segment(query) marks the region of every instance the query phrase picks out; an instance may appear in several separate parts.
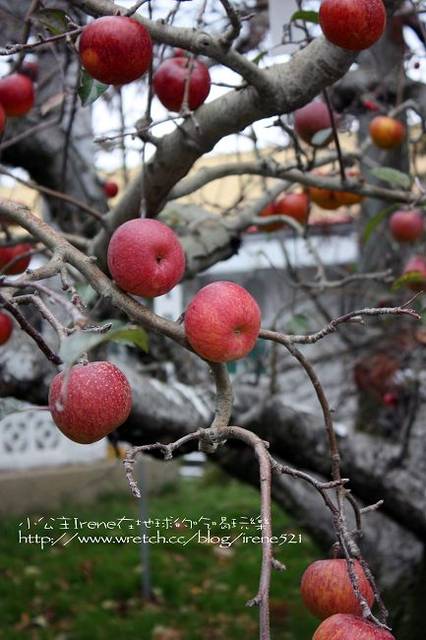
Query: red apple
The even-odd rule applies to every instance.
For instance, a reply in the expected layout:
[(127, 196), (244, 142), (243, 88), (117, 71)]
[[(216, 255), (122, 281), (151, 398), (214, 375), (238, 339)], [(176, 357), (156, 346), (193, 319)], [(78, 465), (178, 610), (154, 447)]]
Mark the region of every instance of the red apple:
[(406, 135), (406, 130), (404, 125), (399, 121), (393, 118), (386, 116), (376, 116), (370, 123), (369, 128), (369, 132), (372, 140), (376, 146), (382, 149), (391, 149), (401, 145)]
[[(361, 616), (362, 611), (352, 587), (348, 572), (346, 560), (342, 559), (329, 559), (313, 562), (304, 572), (301, 583), (301, 595), (306, 606), (312, 614), (322, 619), (326, 618), (336, 613), (349, 613)], [(361, 592), (371, 608), (374, 601), (374, 594), (359, 562), (355, 561), (354, 570), (358, 578)]]
[(395, 407), (398, 405), (398, 401), (399, 399), (397, 394), (393, 392), (386, 392), (383, 396), (382, 401), (383, 399), (383, 404), (390, 407)]
[(32, 80), (28, 77), (20, 73), (15, 73), (0, 79), (0, 102), (6, 115), (14, 117), (23, 116), (31, 110), (34, 104), (35, 98), (34, 88)]
[(360, 617), (348, 614), (336, 614), (324, 620), (316, 630), (312, 640), (395, 640), (394, 636), (388, 631)]
[(136, 20), (125, 16), (107, 16), (95, 20), (84, 28), (79, 43), (79, 53), (81, 62), (89, 74), (97, 80), (106, 84), (119, 85), (127, 84), (141, 77), (149, 68), (152, 58), (152, 42), (148, 30)]
[(245, 357), (254, 347), (260, 328), (261, 312), (254, 298), (242, 287), (232, 282), (226, 281), (218, 281), (203, 287), (194, 297), (186, 309), (184, 322), (186, 338), (191, 346), (202, 358), (215, 362), (226, 362)]
[(170, 111), (180, 112), (183, 106), (185, 92), (185, 88), (189, 76), (188, 99), (188, 109), (195, 110), (204, 103), (210, 91), (211, 82), (208, 68), (200, 61), (185, 57), (179, 56), (165, 60), (159, 67), (153, 76), (153, 84), (154, 90), (161, 103)]
[(0, 135), (4, 132), (6, 121), (6, 116), (5, 112), (3, 108), (0, 103)]
[(308, 189), (311, 201), (313, 202), (322, 208), (328, 210), (335, 210), (341, 206), (341, 202), (338, 197), (336, 191), (328, 189), (317, 187), (310, 187)]
[(86, 365), (76, 365), (71, 368), (68, 373), (62, 372), (53, 379), (49, 391), (49, 406), (54, 422), (65, 435), (72, 440), (81, 444), (88, 444), (98, 441), (124, 423), (130, 414), (132, 402), (131, 389), (126, 377), (114, 364), (104, 361), (90, 363)]
[(389, 225), (391, 233), (394, 239), (400, 242), (413, 242), (422, 238), (425, 228), (424, 218), (420, 211), (416, 210), (400, 210), (392, 214), (389, 221)]
[(109, 180), (105, 182), (104, 181), (103, 188), (104, 192), (107, 198), (111, 198), (115, 197), (118, 193), (119, 189), (118, 185), (115, 181)]
[(156, 220), (150, 219), (134, 219), (123, 224), (113, 233), (108, 249), (108, 265), (112, 276), (119, 287), (128, 292), (136, 295), (151, 298), (165, 294), (173, 288), (182, 278), (185, 267), (185, 255), (181, 244), (176, 234), (166, 225)]
[(20, 73), (30, 78), (34, 82), (36, 82), (38, 78), (39, 68), (38, 62), (34, 61), (24, 61), (21, 66)]
[(11, 317), (5, 313), (0, 311), (0, 345), (5, 344), (9, 339), (12, 333), (13, 329), (13, 323)]
[[(312, 145), (312, 139), (317, 132), (324, 130), (331, 129), (332, 125), (329, 111), (326, 104), (319, 100), (314, 100), (303, 107), (295, 111), (294, 118), (295, 130), (301, 139)], [(313, 145), (319, 147), (326, 146), (332, 138), (332, 132), (330, 136), (320, 145), (317, 144)]]
[[(282, 229), (285, 225), (281, 221), (276, 223), (272, 223), (265, 225), (260, 226), (259, 229), (262, 232), (271, 232)], [(259, 217), (269, 217), (274, 215), (277, 213), (275, 207), (276, 202), (271, 202), (260, 212)]]
[(289, 193), (278, 199), (275, 204), (275, 213), (279, 215), (285, 215), (295, 220), (301, 224), (305, 224), (308, 218), (310, 209), (310, 201), (309, 196), (305, 193)]
[(359, 51), (369, 48), (382, 36), (386, 25), (386, 11), (382, 0), (323, 0), (320, 7), (319, 18), (320, 25), (326, 38), (335, 45), (348, 50)]
[[(25, 255), (33, 249), (31, 244), (24, 243), (22, 244), (18, 244), (14, 246), (10, 246), (0, 247), (0, 271), (8, 275), (15, 275), (24, 272), (28, 267), (30, 263), (31, 257), (30, 255)], [(15, 260), (12, 265), (3, 272), (4, 268), (13, 260)], [(20, 255), (22, 258), (18, 259)]]
[(403, 271), (403, 275), (414, 274), (412, 275), (416, 277), (411, 282), (407, 282), (407, 287), (416, 292), (426, 289), (426, 258), (417, 255), (410, 258), (406, 264)]

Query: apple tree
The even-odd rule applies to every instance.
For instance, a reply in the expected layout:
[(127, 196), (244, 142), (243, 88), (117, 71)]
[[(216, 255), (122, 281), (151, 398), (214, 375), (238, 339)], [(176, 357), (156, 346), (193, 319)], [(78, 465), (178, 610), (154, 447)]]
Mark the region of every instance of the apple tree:
[[(301, 584), (303, 601), (321, 620), (314, 639), (392, 640), (392, 625), (400, 638), (424, 638), (420, 622), (421, 578), (426, 527), (426, 446), (424, 421), (422, 295), (426, 280), (424, 248), (424, 133), (426, 90), (421, 80), (426, 32), (422, 19), (425, 2), (394, 0), (328, 0), (296, 3), (295, 12), (281, 32), (292, 55), (274, 57), (268, 30), (268, 4), (263, 0), (218, 0), (118, 3), (107, 0), (0, 0), (1, 54), (8, 67), (0, 81), (1, 174), (39, 193), (43, 200), (43, 219), (14, 199), (1, 199), (0, 294), (0, 394), (48, 406), (59, 429), (78, 443), (90, 443), (106, 435), (134, 444), (124, 463), (133, 495), (141, 494), (132, 472), (136, 456), (148, 453), (170, 458), (197, 446), (235, 477), (259, 486), (263, 538), (259, 588), (249, 604), (259, 607), (259, 638), (270, 639), (269, 588), (272, 570), (285, 568), (274, 558), (270, 511), (272, 498), (291, 511), (326, 547), (333, 544), (333, 558), (309, 566)], [(252, 225), (262, 232), (292, 234), (306, 245), (316, 266), (308, 276), (289, 260), (286, 271), (292, 288), (310, 303), (309, 331), (281, 321), (291, 304), (283, 299), (273, 321), (265, 324), (254, 296), (237, 283), (214, 281), (196, 292), (182, 317), (171, 320), (153, 312), (152, 300), (237, 252)], [(357, 206), (358, 262), (351, 270), (326, 266), (313, 241), (312, 204), (332, 212)], [(240, 176), (240, 193), (230, 211), (184, 204), (207, 185), (230, 176)], [(268, 361), (259, 384), (230, 379), (227, 363), (245, 358), (259, 341), (269, 344)], [(32, 379), (17, 379), (8, 369), (6, 354), (10, 335), (36, 344)], [(311, 414), (289, 404), (280, 382), (290, 368), (309, 382), (316, 409)], [(344, 436), (320, 370), (324, 356), (335, 373), (334, 387), (344, 405), (348, 393), (354, 407)], [(225, 140), (225, 144), (250, 143), (246, 157), (200, 168), (193, 165)], [(122, 190), (114, 181), (102, 179), (93, 160), (98, 150), (121, 154)], [(113, 340), (145, 346), (149, 334), (149, 355), (133, 349), (120, 352), (119, 362), (111, 363)], [(99, 105), (119, 124), (100, 137), (94, 134)], [(166, 391), (175, 385), (186, 391), (187, 406), (175, 408)], [(207, 383), (215, 408), (211, 417), (199, 408)], [(173, 363), (173, 375), (167, 379), (160, 365), (165, 361)], [(248, 186), (256, 179), (263, 189), (252, 198)], [(390, 618), (379, 585), (390, 591)], [(128, 155), (137, 159), (137, 173), (129, 175)], [(403, 585), (405, 597), (391, 597)], [(355, 145), (342, 144), (348, 133)], [(324, 582), (333, 585), (320, 596)]]

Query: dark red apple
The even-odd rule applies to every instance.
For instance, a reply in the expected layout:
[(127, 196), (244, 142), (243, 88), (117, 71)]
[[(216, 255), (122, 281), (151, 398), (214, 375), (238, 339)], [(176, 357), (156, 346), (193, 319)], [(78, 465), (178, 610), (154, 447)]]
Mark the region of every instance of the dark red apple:
[(166, 60), (162, 63), (154, 74), (153, 79), (153, 84), (154, 90), (161, 103), (170, 111), (179, 112), (182, 110), (184, 100), (186, 83), (189, 82), (188, 91), (188, 109), (195, 110), (204, 103), (210, 91), (211, 82), (208, 68), (200, 61), (181, 56), (177, 56)]
[[(276, 222), (260, 226), (259, 229), (262, 232), (271, 232), (282, 229), (284, 227), (284, 223), (280, 222)], [(276, 214), (275, 201), (270, 203), (260, 212), (259, 217), (268, 217), (272, 216)]]
[(152, 42), (148, 30), (136, 20), (125, 16), (106, 16), (97, 19), (86, 26), (83, 30), (79, 43), (79, 52), (81, 63), (92, 77), (105, 84), (120, 85), (129, 83), (141, 77), (149, 68), (152, 58)]
[(275, 213), (279, 215), (285, 215), (295, 220), (301, 224), (305, 224), (309, 216), (310, 206), (310, 201), (309, 196), (305, 193), (289, 193), (278, 199), (275, 204)]
[(370, 123), (369, 128), (369, 132), (372, 140), (376, 146), (382, 149), (390, 149), (400, 146), (406, 135), (406, 128), (399, 120), (386, 116), (376, 116)]
[(0, 345), (5, 344), (9, 339), (12, 333), (13, 329), (13, 323), (11, 317), (7, 314), (1, 311), (0, 312)]
[(388, 631), (360, 617), (348, 614), (337, 614), (328, 618), (322, 622), (315, 632), (312, 640), (395, 640), (394, 636)]
[[(295, 130), (301, 139), (310, 144), (313, 144), (312, 139), (319, 131), (331, 129), (332, 125), (329, 111), (326, 104), (319, 100), (314, 100), (303, 107), (295, 111), (294, 118)], [(332, 138), (332, 132), (321, 144), (312, 145), (318, 147), (326, 146)]]
[[(362, 611), (354, 592), (350, 581), (346, 559), (330, 559), (313, 562), (304, 572), (301, 583), (301, 595), (306, 606), (312, 614), (322, 619), (326, 618), (336, 613), (349, 613), (361, 616)], [(361, 593), (371, 607), (374, 601), (374, 594), (359, 562), (354, 562), (354, 570), (358, 578)]]
[(342, 48), (353, 51), (360, 51), (373, 45), (383, 34), (386, 24), (386, 11), (382, 0), (323, 0), (320, 7), (319, 18), (320, 25), (325, 36), (330, 42)]
[(105, 182), (104, 182), (103, 186), (104, 192), (107, 198), (111, 198), (115, 197), (118, 193), (119, 189), (118, 185), (115, 181), (109, 180)]
[(403, 271), (403, 275), (413, 274), (413, 279), (411, 282), (407, 282), (407, 287), (416, 292), (422, 291), (426, 289), (426, 258), (417, 255), (410, 258), (406, 264)]
[(0, 135), (4, 132), (6, 121), (6, 116), (5, 112), (3, 108), (0, 103)]
[(7, 116), (16, 117), (22, 116), (29, 112), (34, 105), (35, 97), (33, 82), (29, 77), (20, 73), (15, 73), (0, 79), (0, 102)]
[(392, 214), (389, 221), (389, 225), (391, 233), (394, 239), (400, 242), (413, 242), (422, 238), (425, 228), (424, 218), (420, 211), (416, 210), (400, 210)]
[(124, 423), (130, 413), (132, 403), (131, 388), (125, 375), (114, 364), (104, 361), (72, 366), (68, 373), (62, 372), (55, 377), (50, 385), (49, 396), (49, 406), (54, 422), (67, 437), (80, 444), (88, 444), (98, 441)]
[[(18, 244), (14, 246), (10, 246), (0, 247), (0, 271), (8, 275), (15, 275), (24, 272), (28, 267), (30, 263), (31, 257), (30, 255), (25, 255), (33, 249), (31, 244), (24, 243), (22, 244)], [(3, 271), (6, 266), (13, 260), (16, 259), (10, 267)], [(22, 255), (22, 259), (18, 257)]]
[(156, 220), (150, 219), (134, 219), (123, 224), (113, 233), (108, 249), (108, 264), (111, 274), (117, 285), (125, 291), (140, 296), (151, 298), (165, 294), (173, 288), (182, 278), (185, 268), (185, 257), (183, 249), (178, 237), (168, 226)]
[(218, 281), (203, 287), (194, 297), (186, 309), (184, 321), (186, 338), (194, 351), (207, 360), (224, 363), (245, 357), (254, 347), (260, 328), (261, 312), (254, 298), (242, 287), (232, 282), (226, 281)]

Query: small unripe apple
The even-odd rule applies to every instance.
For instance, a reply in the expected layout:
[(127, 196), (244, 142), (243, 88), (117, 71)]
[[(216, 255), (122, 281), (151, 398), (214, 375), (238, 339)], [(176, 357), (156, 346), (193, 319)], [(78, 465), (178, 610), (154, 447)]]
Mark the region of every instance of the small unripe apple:
[(184, 320), (186, 337), (193, 350), (204, 358), (213, 362), (222, 363), (239, 359), (244, 357), (253, 349), (260, 329), (261, 317), (261, 312), (254, 298), (242, 287), (232, 282), (226, 281), (218, 281), (203, 287), (194, 297), (186, 309)]
[(332, 124), (329, 111), (327, 105), (323, 102), (319, 100), (314, 100), (303, 107), (295, 111), (294, 118), (295, 131), (301, 139), (308, 143), (318, 147), (326, 146), (332, 138), (332, 131), (329, 136), (319, 145), (312, 142), (313, 137), (320, 131), (332, 128)]
[[(322, 619), (326, 618), (336, 613), (349, 613), (361, 616), (362, 611), (351, 584), (346, 559), (329, 559), (313, 562), (304, 572), (301, 583), (301, 595), (306, 606), (312, 614)], [(361, 593), (371, 607), (374, 601), (374, 594), (362, 568), (357, 560), (354, 564), (354, 570), (358, 578)]]
[(11, 317), (5, 313), (0, 311), (0, 345), (5, 344), (9, 339), (12, 333), (13, 329), (13, 323)]
[(95, 20), (84, 28), (79, 43), (79, 52), (81, 63), (92, 77), (105, 84), (120, 85), (129, 83), (141, 77), (149, 68), (152, 58), (152, 42), (148, 30), (136, 20), (125, 16), (105, 16)]
[(161, 103), (170, 111), (176, 112), (180, 112), (183, 106), (185, 93), (185, 88), (189, 76), (188, 97), (188, 106), (190, 110), (195, 110), (204, 103), (210, 91), (211, 82), (209, 71), (205, 64), (197, 60), (179, 56), (165, 60), (159, 67), (153, 76), (153, 84), (154, 90)]
[(417, 255), (410, 258), (406, 264), (403, 271), (403, 275), (413, 274), (417, 277), (411, 282), (407, 282), (406, 285), (407, 287), (416, 292), (426, 289), (426, 258)]
[(386, 25), (386, 11), (382, 0), (323, 0), (320, 7), (319, 16), (319, 23), (326, 38), (332, 43), (342, 48), (353, 51), (358, 51), (369, 48), (382, 36)]
[(123, 224), (113, 233), (108, 249), (108, 266), (112, 276), (118, 286), (126, 292), (140, 296), (151, 298), (163, 295), (172, 289), (182, 278), (185, 268), (185, 255), (179, 239), (175, 233), (166, 225), (156, 220), (150, 219), (134, 219)]
[(118, 185), (115, 181), (109, 180), (105, 182), (104, 182), (103, 186), (104, 192), (107, 198), (111, 198), (115, 197), (118, 193), (119, 189)]
[(376, 116), (370, 123), (369, 128), (369, 132), (372, 140), (376, 146), (382, 149), (391, 149), (400, 145), (406, 137), (406, 131), (405, 127), (399, 120), (386, 116)]
[(275, 214), (288, 216), (301, 224), (305, 224), (309, 216), (310, 206), (310, 201), (309, 196), (305, 193), (289, 193), (276, 200), (275, 207)]
[(360, 617), (348, 614), (336, 614), (324, 620), (316, 630), (312, 640), (395, 640), (394, 636), (388, 631)]
[(400, 242), (413, 242), (420, 239), (424, 233), (425, 229), (424, 216), (417, 210), (406, 211), (402, 210), (392, 214), (389, 221), (389, 225), (391, 233), (394, 239)]
[(27, 76), (34, 82), (36, 82), (38, 78), (39, 68), (38, 62), (34, 61), (28, 61), (23, 62), (20, 69), (20, 73)]
[(89, 444), (99, 440), (123, 424), (130, 414), (132, 402), (131, 389), (126, 376), (114, 364), (104, 361), (90, 363), (86, 365), (75, 365), (67, 372), (60, 372), (52, 381), (49, 392), (49, 406), (54, 422), (65, 435), (72, 440), (81, 444)]
[(4, 131), (6, 123), (6, 116), (5, 112), (3, 108), (0, 103), (0, 136)]
[(31, 255), (24, 255), (32, 250), (32, 244), (23, 243), (11, 246), (0, 247), (0, 271), (2, 271), (6, 265), (14, 259), (22, 255), (22, 258), (18, 259), (9, 267), (8, 267), (4, 273), (8, 275), (15, 275), (24, 272), (29, 266), (31, 259)]
[(35, 97), (33, 82), (29, 77), (20, 73), (15, 73), (0, 79), (0, 102), (5, 112), (6, 116), (16, 117), (23, 116), (31, 110), (34, 105)]

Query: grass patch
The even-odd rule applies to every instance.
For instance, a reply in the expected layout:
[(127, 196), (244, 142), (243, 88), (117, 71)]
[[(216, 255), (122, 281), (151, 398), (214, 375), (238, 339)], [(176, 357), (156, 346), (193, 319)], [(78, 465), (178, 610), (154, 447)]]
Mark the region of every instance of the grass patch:
[[(240, 640), (257, 637), (257, 610), (245, 608), (245, 602), (256, 593), (260, 561), (261, 545), (242, 541), (242, 537), (230, 547), (194, 540), (185, 544), (149, 544), (155, 600), (146, 604), (141, 599), (141, 545), (131, 543), (98, 543), (86, 544), (70, 539), (76, 530), (60, 531), (58, 516), (76, 517), (81, 521), (112, 522), (124, 517), (138, 519), (138, 502), (129, 496), (108, 496), (89, 506), (64, 505), (60, 512), (46, 515), (38, 526), (30, 531), (20, 528), (24, 535), (38, 533), (56, 538), (65, 533), (61, 542), (41, 550), (38, 544), (18, 544), (18, 530), (23, 518), (3, 521), (0, 542), (0, 589), (1, 639), (14, 640)], [(207, 537), (206, 519), (194, 524), (201, 518), (211, 519), (210, 536), (257, 536), (261, 534), (255, 525), (245, 524), (247, 518), (257, 519), (259, 514), (258, 493), (253, 489), (215, 472), (200, 480), (179, 480), (177, 485), (149, 499), (149, 516), (154, 522), (147, 535), (183, 536), (185, 542), (198, 531)], [(288, 567), (285, 573), (273, 573), (271, 599), (273, 635), (281, 640), (310, 640), (317, 623), (304, 609), (299, 596), (300, 577), (307, 564), (321, 555), (311, 540), (290, 517), (274, 506), (274, 535), (293, 533), (297, 542), (277, 547), (275, 556)], [(121, 529), (81, 530), (81, 535), (139, 535), (138, 528), (130, 529), (128, 520)], [(161, 634), (161, 626), (174, 630), (169, 636)], [(168, 517), (168, 528), (154, 526), (157, 518), (165, 526)], [(227, 530), (225, 524), (231, 525), (234, 518), (237, 526)], [(53, 530), (42, 530), (45, 524), (54, 526)]]

